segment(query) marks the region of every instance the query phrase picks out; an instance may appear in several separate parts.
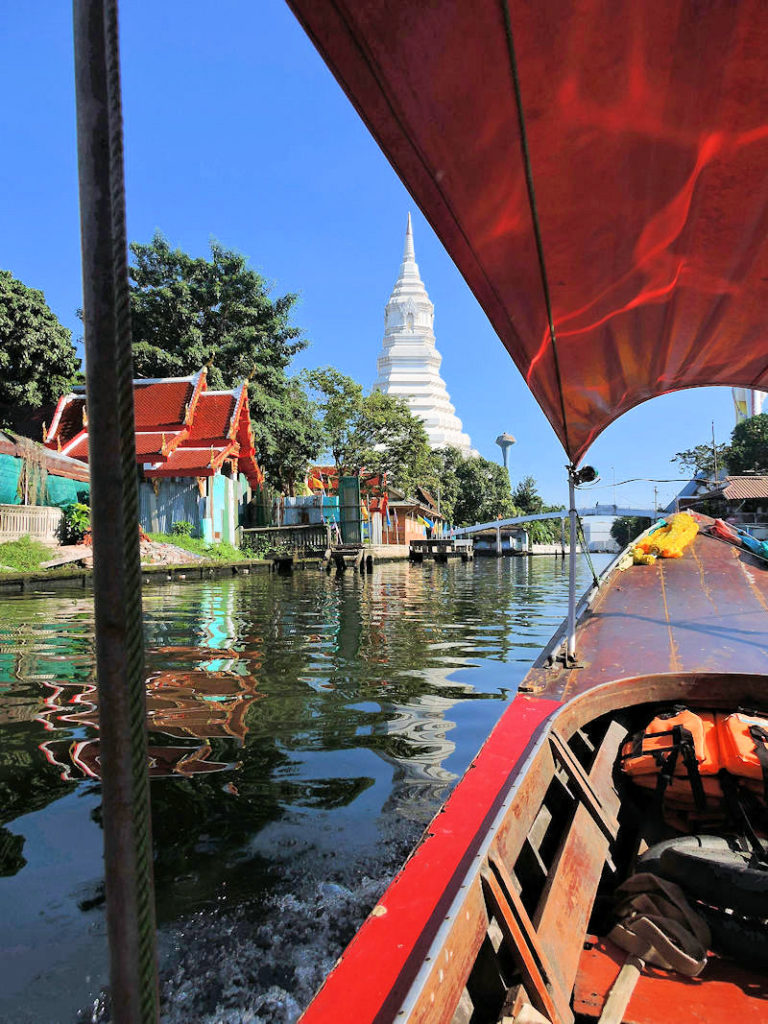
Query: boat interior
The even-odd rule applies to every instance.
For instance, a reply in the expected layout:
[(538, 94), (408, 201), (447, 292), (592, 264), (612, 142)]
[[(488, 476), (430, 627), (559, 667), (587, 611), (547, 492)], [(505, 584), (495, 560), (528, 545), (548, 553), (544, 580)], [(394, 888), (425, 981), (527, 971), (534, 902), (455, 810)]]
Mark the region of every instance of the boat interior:
[[(726, 916), (724, 936), (719, 936), (699, 977), (686, 977), (677, 972), (648, 966), (636, 981), (629, 1007), (610, 1017), (601, 1016), (628, 954), (607, 938), (613, 926), (616, 887), (642, 868), (642, 855), (687, 827), (680, 817), (673, 828), (662, 813), (654, 791), (638, 787), (619, 768), (623, 743), (669, 705), (730, 710), (736, 705), (753, 708), (765, 699), (766, 676), (697, 675), (637, 677), (608, 684), (563, 706), (541, 738), (533, 759), (480, 860), (476, 888), (468, 878), (464, 912), (455, 915), (456, 944), (445, 936), (434, 989), (426, 985), (419, 1000), (427, 1011), (410, 1019), (438, 1020), (435, 1003), (454, 987), (444, 983), (450, 965), (466, 973), (452, 1024), (544, 1019), (553, 1022), (604, 1020), (657, 1024), (662, 1006), (665, 1020), (752, 1021), (766, 1019), (768, 943), (762, 922), (695, 902), (695, 910)], [(690, 821), (690, 830), (736, 836), (742, 823), (713, 815), (713, 820)], [(542, 1017), (525, 1017), (524, 1006), (533, 1007)]]

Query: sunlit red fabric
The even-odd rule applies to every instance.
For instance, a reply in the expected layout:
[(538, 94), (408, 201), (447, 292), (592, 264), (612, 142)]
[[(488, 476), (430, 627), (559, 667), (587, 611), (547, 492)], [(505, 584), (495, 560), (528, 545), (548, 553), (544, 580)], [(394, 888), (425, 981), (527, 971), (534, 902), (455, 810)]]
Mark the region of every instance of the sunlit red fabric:
[(347, 0), (288, 0), (459, 267), (572, 458), (578, 462), (596, 436), (621, 413), (652, 397), (681, 388), (718, 384), (768, 388), (768, 208), (766, 182), (768, 167), (768, 6), (760, 0), (540, 0), (536, 3), (509, 3), (563, 386), (561, 404), (526, 189), (516, 108), (501, 0)]

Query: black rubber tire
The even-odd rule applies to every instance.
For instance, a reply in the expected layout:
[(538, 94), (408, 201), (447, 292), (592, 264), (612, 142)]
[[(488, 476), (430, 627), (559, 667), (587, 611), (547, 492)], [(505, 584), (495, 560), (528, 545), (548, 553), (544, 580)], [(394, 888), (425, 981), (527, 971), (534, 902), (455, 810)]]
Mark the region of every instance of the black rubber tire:
[(710, 929), (712, 937), (712, 948), (717, 952), (732, 958), (741, 965), (764, 970), (768, 969), (768, 925), (763, 921), (747, 919), (729, 914), (722, 910), (698, 904), (696, 909), (705, 919)]
[(715, 907), (732, 910), (751, 918), (768, 918), (768, 869), (760, 866), (751, 866), (752, 856), (738, 847), (735, 841), (715, 836), (683, 836), (655, 845), (638, 859), (638, 870), (651, 872), (678, 884), (693, 897)]
[(710, 835), (679, 835), (655, 844), (638, 857), (637, 871), (647, 871), (659, 875), (661, 871), (661, 858), (668, 849), (681, 849), (689, 851), (710, 850), (726, 852), (736, 848), (736, 842), (723, 837)]

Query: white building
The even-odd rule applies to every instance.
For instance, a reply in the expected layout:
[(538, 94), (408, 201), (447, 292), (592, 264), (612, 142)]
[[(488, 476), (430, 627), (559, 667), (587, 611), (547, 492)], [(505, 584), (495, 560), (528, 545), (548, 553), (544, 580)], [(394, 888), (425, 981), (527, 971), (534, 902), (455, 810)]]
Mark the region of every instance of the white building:
[(732, 393), (737, 424), (745, 420), (761, 413), (766, 395), (763, 391), (752, 390), (744, 388), (733, 388)]
[(399, 275), (385, 310), (385, 329), (382, 351), (377, 361), (378, 376), (374, 384), (374, 389), (406, 399), (413, 414), (423, 420), (431, 448), (450, 446), (460, 449), (464, 455), (476, 455), (451, 402), (446, 386), (440, 374), (442, 358), (436, 348), (433, 327), (434, 309), (420, 276), (414, 250), (411, 219), (409, 214), (402, 262)]

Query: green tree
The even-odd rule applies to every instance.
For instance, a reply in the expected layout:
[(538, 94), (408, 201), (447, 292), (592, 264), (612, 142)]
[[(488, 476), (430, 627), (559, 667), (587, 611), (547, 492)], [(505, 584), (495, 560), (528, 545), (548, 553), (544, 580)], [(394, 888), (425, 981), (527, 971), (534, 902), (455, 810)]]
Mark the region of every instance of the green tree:
[(727, 458), (728, 471), (733, 474), (742, 474), (746, 472), (768, 473), (768, 414), (761, 413), (738, 423), (732, 433), (731, 443)]
[(447, 521), (451, 523), (457, 522), (456, 515), (456, 509), (461, 490), (461, 484), (458, 473), (458, 467), (463, 464), (465, 458), (460, 450), (454, 447), (449, 446), (433, 452), (432, 457), (433, 467), (431, 476), (432, 487), (439, 493), (441, 510)]
[(651, 521), (643, 517), (621, 516), (615, 518), (611, 526), (610, 531), (611, 536), (622, 550), (625, 547), (649, 526)]
[(321, 416), (323, 448), (331, 453), (337, 472), (352, 475), (359, 473), (364, 463), (365, 453), (373, 446), (373, 439), (363, 413), (363, 390), (360, 384), (331, 366), (304, 372), (304, 377)]
[(365, 468), (378, 473), (386, 473), (388, 481), (408, 494), (413, 494), (417, 485), (430, 486), (434, 480), (434, 461), (423, 422), (411, 412), (405, 399), (374, 391), (363, 399), (363, 413), (362, 418), (373, 444), (363, 454)]
[(78, 375), (80, 361), (71, 340), (71, 332), (61, 324), (46, 303), (43, 292), (26, 286), (7, 271), (0, 271), (0, 421), (2, 425), (12, 427), (31, 411), (56, 401), (64, 393), (70, 390)]
[(331, 366), (306, 372), (305, 378), (321, 413), (324, 444), (331, 455), (338, 471), (350, 475), (357, 475), (363, 468), (376, 473), (387, 473), (388, 482), (411, 494), (418, 483), (428, 486), (435, 482), (434, 463), (423, 422), (412, 414), (406, 400), (377, 391), (365, 396), (361, 385)]
[(515, 515), (517, 511), (512, 500), (508, 473), (504, 467), (479, 456), (465, 458), (454, 467), (458, 486), (458, 493), (454, 509), (454, 519), (457, 525), (467, 525)]
[[(173, 249), (161, 233), (156, 233), (150, 244), (131, 243), (133, 262), (129, 269), (135, 371), (140, 377), (184, 376), (207, 364), (209, 385), (215, 388), (233, 387), (248, 377), (250, 408), (258, 457), (278, 479), (290, 476), (308, 448), (306, 430), (311, 430), (311, 417), (286, 372), (294, 355), (308, 344), (290, 318), (298, 296), (292, 293), (272, 299), (268, 282), (248, 265), (245, 257), (212, 241), (210, 259), (193, 257), (179, 249)], [(286, 421), (298, 408), (303, 426), (294, 434)], [(296, 440), (298, 449), (290, 448), (291, 440)]]
[(687, 471), (693, 474), (700, 474), (713, 479), (715, 478), (717, 468), (718, 472), (724, 469), (729, 459), (730, 447), (726, 444), (701, 444), (689, 449), (676, 453), (670, 461), (678, 464), (683, 471)]
[(278, 392), (259, 392), (255, 398), (257, 415), (263, 419), (269, 418), (269, 432), (262, 435), (259, 453), (260, 465), (274, 485), (283, 492), (293, 495), (297, 484), (306, 474), (309, 464), (316, 460), (322, 448), (323, 431), (316, 404), (309, 399), (298, 376), (287, 379)]
[[(530, 475), (523, 478), (516, 486), (512, 492), (512, 500), (517, 508), (519, 515), (532, 515), (563, 510), (563, 506), (554, 506), (545, 504), (538, 492), (534, 478)], [(542, 543), (547, 544), (556, 543), (561, 537), (561, 521), (556, 519), (528, 523), (524, 525), (532, 543)]]

